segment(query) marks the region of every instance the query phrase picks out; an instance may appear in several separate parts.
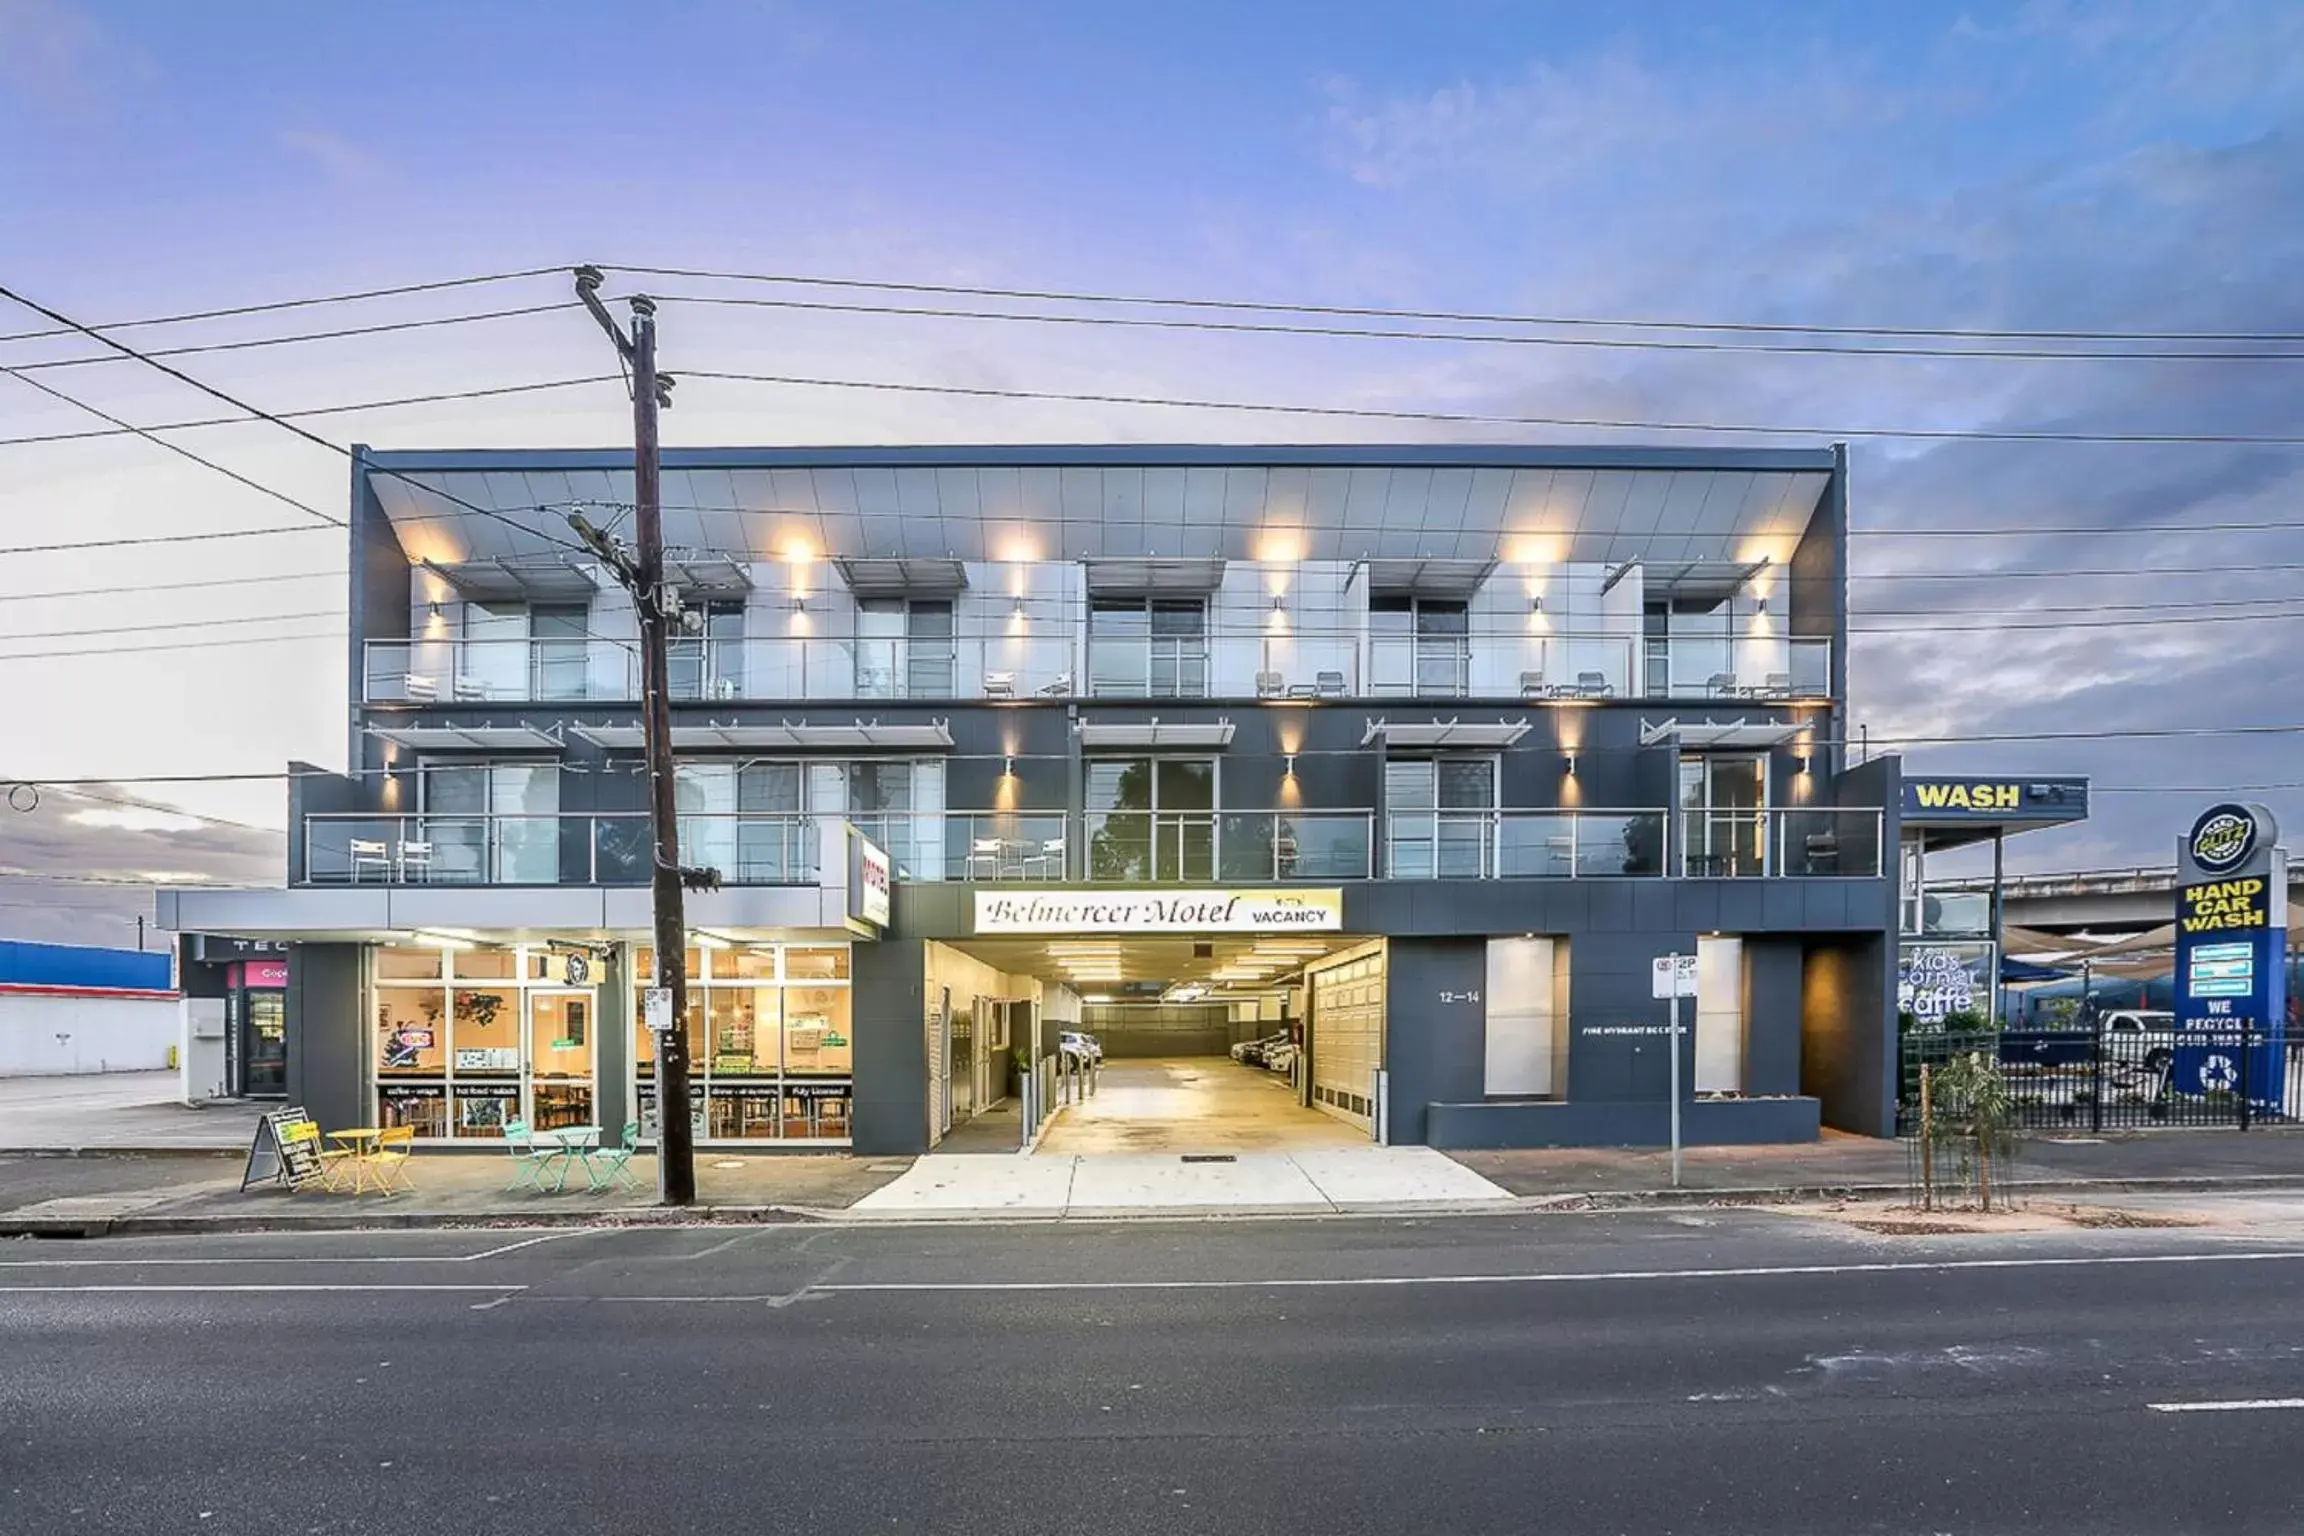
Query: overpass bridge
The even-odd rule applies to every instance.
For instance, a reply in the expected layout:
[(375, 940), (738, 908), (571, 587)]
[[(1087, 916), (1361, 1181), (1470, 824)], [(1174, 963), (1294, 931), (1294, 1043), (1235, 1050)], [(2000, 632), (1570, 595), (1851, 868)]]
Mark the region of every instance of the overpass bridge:
[[(2002, 883), (2004, 922), (2009, 926), (2052, 932), (2088, 931), (2109, 934), (2144, 931), (2174, 921), (2175, 867), (2167, 866), (2006, 876)], [(1990, 879), (1929, 881), (1929, 893), (1968, 892), (1990, 894)], [(2304, 864), (2289, 869), (2290, 903), (2304, 902)]]

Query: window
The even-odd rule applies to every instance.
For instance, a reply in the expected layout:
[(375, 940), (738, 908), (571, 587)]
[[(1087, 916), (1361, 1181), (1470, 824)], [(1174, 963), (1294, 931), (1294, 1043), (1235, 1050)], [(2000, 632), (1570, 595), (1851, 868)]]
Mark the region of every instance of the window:
[[(693, 1067), (692, 1108), (700, 1135), (713, 1140), (847, 1140), (851, 1105), (853, 1059), (848, 952), (844, 947), (753, 945), (692, 955), (687, 1031)], [(637, 1102), (646, 1134), (655, 1135), (655, 1051), (634, 997)], [(653, 952), (637, 951), (635, 989), (648, 985)]]
[(1701, 877), (1739, 877), (1766, 874), (1765, 801), (1766, 759), (1759, 755), (1706, 754), (1682, 758), (1680, 765), (1683, 874)]
[(1422, 598), (1407, 594), (1378, 592), (1370, 596), (1371, 668), (1376, 691), (1424, 696), (1461, 696), (1469, 692), (1470, 668), (1469, 615), (1466, 601)]
[(727, 882), (765, 884), (805, 882), (813, 878), (817, 862), (813, 820), (803, 814), (801, 763), (756, 761), (752, 762), (692, 762), (677, 766), (675, 792), (679, 808), (682, 862), (719, 869)]
[(420, 844), (428, 844), (430, 880), (453, 883), (510, 884), (553, 884), (559, 882), (559, 767), (553, 762), (449, 762), (426, 760), (419, 764)]
[(954, 608), (950, 599), (865, 599), (859, 602), (855, 684), (857, 697), (952, 697), (955, 677)]
[(1487, 941), (1485, 981), (1485, 1092), (1492, 1096), (1564, 1097), (1567, 1088), (1568, 1012), (1566, 1005), (1568, 950), (1567, 941), (1541, 936), (1521, 938), (1492, 938)]
[(1698, 1094), (1735, 1095), (1745, 1091), (1744, 967), (1739, 936), (1700, 936), (1697, 947), (1697, 989), (1694, 1046), (1693, 1091)]
[(386, 946), (375, 953), (374, 1064), (379, 1125), (410, 1125), (426, 1138), (494, 1138), (514, 1119), (544, 1128), (591, 1123), (593, 1109), (594, 991), (552, 982), (543, 947), (439, 949)]
[(1091, 596), (1089, 623), (1089, 673), (1091, 693), (1118, 696), (1205, 697), (1207, 693), (1208, 642), (1205, 598), (1157, 598), (1126, 596)]
[(1493, 874), (1497, 799), (1497, 761), (1492, 757), (1438, 757), (1387, 761), (1385, 768), (1385, 806), (1389, 837), (1388, 873), (1391, 878), (1480, 878)]
[(1186, 881), (1214, 879), (1217, 788), (1217, 766), (1214, 758), (1104, 758), (1087, 762), (1085, 789), (1088, 865), (1091, 878), (1102, 881)]
[(541, 700), (575, 700), (587, 696), (588, 645), (588, 610), (584, 604), (538, 605), (529, 611), (533, 676), (532, 697)]
[(669, 642), (667, 654), (669, 697), (678, 700), (731, 699), (743, 697), (745, 604), (732, 600), (690, 601), (689, 609), (699, 615), (702, 632), (679, 634)]

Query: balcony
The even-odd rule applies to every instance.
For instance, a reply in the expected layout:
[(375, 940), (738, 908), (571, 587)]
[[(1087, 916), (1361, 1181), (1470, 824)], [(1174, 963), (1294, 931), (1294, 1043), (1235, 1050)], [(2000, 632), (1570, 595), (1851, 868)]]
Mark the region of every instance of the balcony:
[[(1628, 636), (1481, 632), (1452, 636), (1373, 635), (1357, 630), (1300, 629), (1284, 625), (1190, 637), (1111, 637), (1071, 631), (916, 639), (805, 637), (675, 641), (668, 656), (671, 697), (680, 702), (770, 702), (905, 699), (1009, 701), (1073, 697), (1321, 700), (1426, 698), (1488, 698), (1539, 701), (1634, 699), (1793, 701), (1830, 696), (1830, 640), (1808, 637), (1643, 641)], [(370, 640), (364, 647), (363, 699), (371, 704), (636, 703), (641, 688), (637, 641), (602, 639), (480, 640)]]
[[(1371, 810), (1281, 810), (779, 814), (693, 814), (680, 817), (681, 862), (715, 868), (730, 886), (818, 884), (822, 824), (845, 821), (889, 852), (898, 881), (927, 883), (1186, 884), (1336, 883), (1374, 879), (1500, 879), (1878, 877), (1882, 818), (1879, 810), (1797, 809), (1710, 813), (1655, 810), (1399, 810), (1381, 818)], [(310, 815), (303, 827), (304, 885), (645, 886), (650, 874), (650, 823), (642, 813), (531, 815), (366, 815)]]

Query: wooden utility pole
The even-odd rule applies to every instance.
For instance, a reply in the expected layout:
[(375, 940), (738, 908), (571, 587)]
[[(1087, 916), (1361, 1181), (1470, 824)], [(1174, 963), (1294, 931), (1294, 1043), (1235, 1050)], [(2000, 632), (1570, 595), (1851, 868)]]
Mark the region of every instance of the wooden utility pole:
[(664, 1205), (685, 1206), (695, 1203), (695, 1178), (686, 1013), (684, 874), (679, 861), (675, 767), (671, 741), (668, 680), (668, 629), (682, 618), (679, 594), (664, 579), (660, 484), (659, 411), (670, 404), (671, 379), (657, 374), (654, 302), (643, 295), (631, 298), (632, 330), (628, 338), (597, 296), (603, 274), (586, 266), (575, 273), (577, 294), (618, 348), (631, 372), (635, 447), (635, 548), (626, 552), (579, 514), (570, 514), (570, 525), (633, 593), (641, 636), (644, 745), (651, 806), (654, 969), (647, 1023), (655, 1032), (659, 1194)]

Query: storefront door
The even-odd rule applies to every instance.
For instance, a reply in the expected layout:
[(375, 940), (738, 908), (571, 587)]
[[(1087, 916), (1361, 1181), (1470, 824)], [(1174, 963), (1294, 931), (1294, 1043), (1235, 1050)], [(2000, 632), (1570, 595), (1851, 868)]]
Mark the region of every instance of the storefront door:
[(592, 989), (534, 989), (525, 992), (526, 1026), (522, 1035), (522, 1066), (525, 1114), (530, 1126), (540, 1130), (594, 1124), (595, 999)]
[(286, 1091), (285, 1057), (285, 991), (274, 988), (253, 988), (242, 994), (240, 1057), (243, 1075), (240, 1091), (244, 1095), (261, 1097), (282, 1096)]

